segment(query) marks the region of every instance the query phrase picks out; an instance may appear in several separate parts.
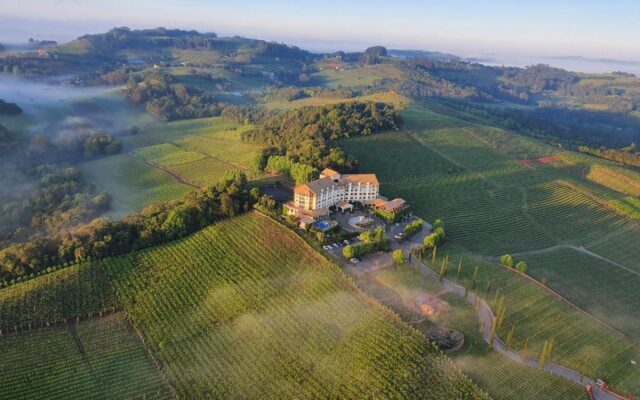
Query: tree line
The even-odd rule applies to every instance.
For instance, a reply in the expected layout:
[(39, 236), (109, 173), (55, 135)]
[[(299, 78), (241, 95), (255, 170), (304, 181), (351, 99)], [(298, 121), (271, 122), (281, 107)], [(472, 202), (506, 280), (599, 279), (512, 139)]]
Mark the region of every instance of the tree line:
[(640, 153), (637, 152), (635, 144), (634, 144), (622, 149), (615, 149), (597, 148), (586, 146), (579, 146), (577, 151), (619, 163), (636, 167), (640, 167)]
[(222, 181), (215, 186), (191, 193), (181, 200), (147, 207), (139, 214), (128, 216), (116, 221), (105, 218), (99, 218), (86, 225), (66, 231), (62, 231), (3, 249), (0, 253), (0, 277), (5, 283), (20, 277), (31, 275), (50, 267), (67, 265), (78, 262), (100, 259), (146, 248), (183, 237), (218, 220), (236, 215), (250, 210), (253, 204), (260, 200), (259, 190), (255, 189), (248, 190), (246, 176), (241, 171), (227, 171)]

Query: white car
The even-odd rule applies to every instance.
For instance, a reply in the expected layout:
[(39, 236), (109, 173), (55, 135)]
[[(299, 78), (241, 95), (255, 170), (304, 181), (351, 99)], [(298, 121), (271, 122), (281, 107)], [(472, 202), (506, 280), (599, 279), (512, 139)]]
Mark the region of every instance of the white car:
[(349, 241), (345, 239), (344, 241), (343, 239), (343, 243), (346, 245), (350, 244), (349, 243)]
[(350, 261), (351, 263), (356, 264), (360, 262), (357, 258), (351, 258)]

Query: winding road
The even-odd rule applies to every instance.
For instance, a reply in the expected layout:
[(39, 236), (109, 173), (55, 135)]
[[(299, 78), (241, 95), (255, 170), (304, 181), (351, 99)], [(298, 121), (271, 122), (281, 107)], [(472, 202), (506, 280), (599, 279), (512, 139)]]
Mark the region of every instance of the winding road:
[[(545, 371), (562, 377), (584, 387), (591, 384), (593, 391), (593, 398), (597, 400), (619, 400), (619, 398), (602, 389), (596, 385), (594, 380), (579, 373), (573, 370), (552, 362), (546, 362), (544, 369)], [(484, 328), (483, 337), (486, 343), (489, 343), (491, 329), (494, 319), (494, 315), (489, 305), (482, 298), (478, 296), (478, 317), (480, 325), (484, 320)], [(496, 336), (493, 344), (493, 348), (513, 361), (534, 368), (539, 368), (539, 360), (534, 358), (523, 358), (521, 354), (513, 350), (506, 350), (503, 342)], [(462, 297), (465, 297), (465, 288), (458, 284), (447, 279), (443, 279), (442, 284), (443, 288)], [(410, 263), (414, 267), (424, 275), (440, 279), (436, 273), (414, 257), (412, 257)], [(469, 303), (475, 304), (475, 293), (469, 292), (466, 299)]]

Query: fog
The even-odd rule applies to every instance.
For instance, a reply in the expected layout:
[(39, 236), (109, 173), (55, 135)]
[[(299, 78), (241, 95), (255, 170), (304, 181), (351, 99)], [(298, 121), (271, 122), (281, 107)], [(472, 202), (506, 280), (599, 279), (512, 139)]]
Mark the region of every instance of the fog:
[(61, 83), (65, 78), (47, 79), (23, 79), (10, 74), (0, 73), (0, 99), (18, 104), (24, 110), (24, 115), (17, 117), (6, 117), (0, 118), (0, 122), (19, 135), (26, 138), (35, 134), (43, 134), (52, 138), (68, 133), (71, 126), (76, 131), (80, 128), (101, 130), (114, 135), (118, 135), (133, 125), (142, 113), (139, 109), (128, 104), (120, 92), (120, 88), (108, 87), (98, 87), (82, 88)]

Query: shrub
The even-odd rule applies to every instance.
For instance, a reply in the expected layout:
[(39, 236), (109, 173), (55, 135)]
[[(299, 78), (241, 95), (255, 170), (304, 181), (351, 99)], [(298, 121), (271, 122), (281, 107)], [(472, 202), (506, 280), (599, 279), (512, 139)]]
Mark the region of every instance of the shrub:
[(405, 236), (409, 236), (421, 230), (422, 230), (423, 224), (424, 221), (421, 219), (417, 219), (417, 220), (410, 223), (406, 225), (403, 231), (405, 235)]
[(528, 269), (527, 264), (523, 261), (521, 261), (516, 264), (515, 269), (523, 273), (526, 273), (527, 269)]
[(404, 252), (400, 249), (396, 250), (392, 253), (392, 259), (395, 264), (400, 265), (405, 263), (405, 259)]
[(513, 267), (514, 263), (512, 255), (506, 254), (501, 257), (501, 264), (505, 266), (510, 268)]

